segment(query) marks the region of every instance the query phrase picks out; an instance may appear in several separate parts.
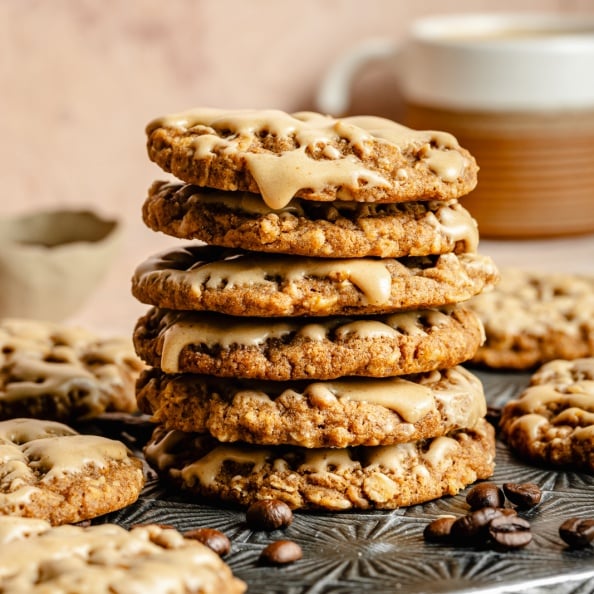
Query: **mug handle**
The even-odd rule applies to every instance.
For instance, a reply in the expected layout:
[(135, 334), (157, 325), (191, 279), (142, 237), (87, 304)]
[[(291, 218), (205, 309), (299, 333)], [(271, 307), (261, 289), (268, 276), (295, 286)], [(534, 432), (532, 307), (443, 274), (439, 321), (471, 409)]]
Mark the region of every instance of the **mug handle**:
[(389, 58), (398, 53), (400, 45), (392, 39), (386, 38), (370, 38), (355, 46), (335, 61), (326, 74), (317, 93), (316, 101), (317, 109), (322, 113), (338, 116), (344, 114), (348, 108), (350, 101), (350, 93), (354, 76), (368, 62)]

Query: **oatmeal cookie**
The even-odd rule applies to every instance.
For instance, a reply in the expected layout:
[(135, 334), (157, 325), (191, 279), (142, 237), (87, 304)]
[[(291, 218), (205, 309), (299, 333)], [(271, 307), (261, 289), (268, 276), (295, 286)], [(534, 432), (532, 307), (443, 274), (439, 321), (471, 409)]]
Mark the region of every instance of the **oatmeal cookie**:
[(23, 416), (67, 422), (95, 417), (105, 412), (131, 412), (136, 410), (134, 383), (144, 366), (135, 354), (131, 339), (122, 337), (102, 338), (85, 329), (31, 320), (5, 318), (0, 321), (0, 420)]
[(265, 317), (351, 315), (391, 313), (407, 309), (424, 309), (457, 303), (494, 287), (499, 273), (491, 258), (477, 254), (453, 254), (395, 259), (350, 258), (326, 259), (248, 252), (235, 249), (189, 245), (164, 252), (150, 258), (136, 268), (132, 281), (132, 293), (139, 301), (163, 308), (182, 310), (207, 310), (238, 316)]
[(82, 435), (65, 425), (52, 421), (20, 418), (0, 422), (0, 514), (40, 518), (54, 524), (72, 523), (93, 518), (124, 507), (136, 501), (144, 484), (143, 466), (141, 460), (131, 455), (122, 442), (95, 435)]
[(501, 280), (494, 291), (482, 294), (471, 299), (468, 304), (480, 317), (485, 326), (486, 340), (474, 357), (474, 363), (493, 368), (528, 370), (553, 359), (572, 359), (594, 356), (594, 277), (556, 273), (532, 272), (514, 269), (503, 269), (501, 273)]
[(137, 353), (146, 363), (167, 373), (193, 373), (230, 377), (274, 380), (331, 379), (352, 375), (359, 376), (384, 377), (422, 372), (449, 367), (470, 359), (483, 339), (483, 328), (475, 314), (461, 307), (452, 306), (440, 309), (416, 310), (381, 316), (357, 318), (338, 317), (322, 318), (238, 318), (210, 312), (185, 312), (152, 308), (138, 320), (134, 333), (134, 342)]
[(143, 373), (138, 383), (137, 396), (141, 410), (152, 415), (152, 421), (166, 428), (199, 433), (209, 433), (222, 442), (241, 441), (263, 445), (290, 444), (310, 448), (364, 445), (387, 445), (443, 435), (457, 428), (473, 426), (487, 413), (481, 381), (463, 368), (457, 367), (399, 378), (346, 378), (325, 382), (264, 382), (218, 378), (187, 374), (164, 374), (156, 368)]
[(194, 539), (187, 538), (175, 529), (152, 524), (134, 527), (129, 531), (119, 525), (108, 523), (92, 526), (52, 526), (43, 520), (0, 516), (0, 591), (7, 593), (26, 592), (32, 594), (68, 592), (107, 594), (118, 592), (141, 592), (145, 594), (181, 593), (190, 594), (242, 594), (246, 589), (246, 583), (234, 577), (228, 565), (215, 553)]
[(283, 208), (275, 210), (267, 206), (260, 195), (246, 192), (217, 190), (156, 180), (151, 187), (142, 208), (143, 221), (150, 229), (183, 239), (197, 239), (212, 245), (274, 253), (283, 253), (313, 257), (377, 257), (388, 258), (454, 253), (476, 252), (478, 244), (477, 223), (457, 200), (396, 203), (364, 203), (348, 201), (319, 202), (294, 198)]
[(146, 128), (148, 157), (163, 169), (185, 182), (217, 189), (258, 193), (269, 207), (276, 209), (284, 208), (294, 196), (316, 201), (350, 200), (365, 202), (400, 202), (418, 200), (447, 200), (468, 194), (476, 185), (478, 167), (469, 152), (461, 147), (453, 136), (444, 132), (416, 131), (381, 117), (366, 116), (338, 119), (311, 112), (290, 114), (273, 110), (251, 111), (199, 108), (182, 113), (170, 115), (151, 121)]
[(493, 427), (482, 419), (474, 428), (457, 430), (446, 436), (388, 446), (308, 449), (291, 446), (264, 447), (245, 444), (221, 444), (210, 436), (157, 428), (145, 450), (146, 459), (160, 473), (188, 492), (207, 498), (230, 502), (246, 507), (255, 501), (265, 499), (280, 499), (293, 508), (319, 509), (339, 511), (355, 508), (364, 509), (390, 509), (417, 504), (447, 495), (454, 495), (474, 481), (490, 477), (494, 468), (495, 440)]
[(500, 424), (502, 436), (518, 455), (534, 464), (546, 464), (564, 468), (571, 468), (594, 472), (594, 357), (571, 360), (554, 360), (545, 364), (533, 375), (530, 386), (523, 391), (517, 399), (509, 402), (503, 408)]

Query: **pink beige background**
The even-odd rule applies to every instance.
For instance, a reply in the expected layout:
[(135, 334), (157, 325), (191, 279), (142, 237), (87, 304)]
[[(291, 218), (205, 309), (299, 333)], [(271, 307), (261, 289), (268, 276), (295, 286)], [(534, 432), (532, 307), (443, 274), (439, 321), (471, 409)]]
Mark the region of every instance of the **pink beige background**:
[[(119, 218), (125, 230), (121, 256), (83, 311), (73, 312), (73, 319), (109, 330), (129, 332), (137, 316), (146, 309), (129, 296), (129, 279), (133, 269), (144, 257), (176, 241), (143, 229), (139, 209), (150, 181), (165, 176), (145, 156), (144, 125), (153, 117), (195, 106), (278, 108), (290, 111), (314, 108), (315, 91), (330, 64), (351, 45), (370, 36), (403, 36), (409, 22), (420, 16), (449, 12), (556, 11), (594, 13), (594, 0), (425, 0), (418, 2), (387, 0), (0, 0), (0, 217), (36, 209), (63, 206), (93, 208), (102, 214)], [(398, 90), (390, 72), (379, 65), (361, 74), (350, 111), (398, 117)]]

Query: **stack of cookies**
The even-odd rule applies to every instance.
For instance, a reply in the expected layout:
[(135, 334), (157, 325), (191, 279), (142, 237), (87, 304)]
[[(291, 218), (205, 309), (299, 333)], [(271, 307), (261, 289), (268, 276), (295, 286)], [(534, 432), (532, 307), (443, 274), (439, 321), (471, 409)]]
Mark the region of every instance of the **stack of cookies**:
[(147, 227), (191, 242), (152, 257), (138, 266), (132, 281), (134, 297), (153, 307), (136, 324), (134, 342), (137, 353), (149, 366), (137, 383), (138, 404), (158, 425), (144, 452), (150, 464), (180, 487), (199, 496), (246, 506), (260, 499), (282, 499), (294, 508), (342, 509), (391, 508), (418, 503), (456, 492), (494, 472), (494, 434), (484, 418), (486, 409), (481, 383), (459, 364), (472, 358), (484, 338), (481, 321), (461, 303), (495, 285), (498, 274), (492, 260), (477, 253), (477, 225), (457, 200), (475, 186), (477, 170), (473, 157), (448, 133), (414, 131), (378, 117), (333, 118), (309, 112), (290, 115), (279, 111), (231, 111), (199, 109), (154, 120), (147, 128), (149, 157), (184, 183), (154, 182), (142, 210)]

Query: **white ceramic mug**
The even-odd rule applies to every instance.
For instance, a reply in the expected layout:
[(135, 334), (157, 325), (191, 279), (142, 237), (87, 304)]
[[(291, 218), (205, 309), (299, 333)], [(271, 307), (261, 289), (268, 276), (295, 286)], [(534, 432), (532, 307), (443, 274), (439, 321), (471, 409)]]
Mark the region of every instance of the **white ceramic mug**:
[[(463, 201), (478, 220), (482, 235), (509, 237), (546, 236), (594, 231), (594, 15), (536, 13), (532, 14), (467, 14), (430, 17), (414, 22), (404, 40), (371, 39), (353, 48), (331, 68), (319, 90), (316, 107), (323, 112), (338, 115), (347, 112), (354, 79), (371, 59), (389, 60), (396, 72), (403, 101), (404, 123), (412, 127), (440, 129), (452, 132), (475, 156), (481, 168), (478, 188)], [(561, 203), (564, 211), (556, 212)]]

